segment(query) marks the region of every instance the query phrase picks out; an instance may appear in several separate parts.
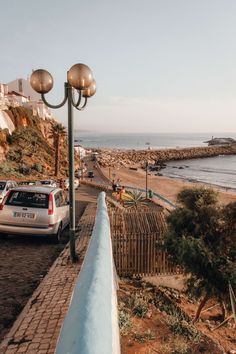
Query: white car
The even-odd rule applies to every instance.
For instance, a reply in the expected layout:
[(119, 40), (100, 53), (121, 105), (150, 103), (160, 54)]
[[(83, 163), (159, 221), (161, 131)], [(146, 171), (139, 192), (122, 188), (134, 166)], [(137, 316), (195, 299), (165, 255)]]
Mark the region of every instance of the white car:
[(9, 190), (17, 186), (17, 183), (14, 181), (9, 180), (5, 181), (1, 180), (0, 183), (0, 203), (1, 203), (8, 191)]
[(56, 181), (52, 180), (40, 180), (39, 183), (40, 184), (44, 186), (57, 187), (57, 185)]
[(12, 188), (7, 194), (0, 205), (0, 234), (29, 235), (33, 235), (50, 236), (58, 242), (60, 242), (63, 229), (69, 224), (69, 206), (67, 200), (66, 194), (61, 188), (33, 186), (21, 186), (23, 187)]
[[(80, 180), (78, 178), (74, 178), (74, 188), (77, 189), (79, 188), (80, 184)], [(68, 190), (69, 188), (69, 179), (66, 179), (65, 182), (65, 189)]]

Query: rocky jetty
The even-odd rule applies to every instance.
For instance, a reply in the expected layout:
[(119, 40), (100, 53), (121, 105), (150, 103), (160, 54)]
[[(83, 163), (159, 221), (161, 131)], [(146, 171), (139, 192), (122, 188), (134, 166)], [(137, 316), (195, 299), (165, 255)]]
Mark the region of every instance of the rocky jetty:
[(163, 164), (168, 161), (175, 160), (183, 160), (196, 158), (200, 158), (211, 157), (221, 155), (231, 155), (236, 154), (236, 145), (230, 146), (219, 146), (197, 147), (178, 149), (152, 150), (106, 150), (97, 150), (99, 153), (97, 159), (99, 163), (102, 167), (139, 167), (144, 166), (147, 160), (151, 164), (155, 164), (159, 165)]
[(214, 145), (229, 145), (236, 144), (236, 140), (232, 138), (213, 138), (212, 136), (212, 139), (208, 141), (207, 141), (203, 143), (208, 143), (209, 146)]

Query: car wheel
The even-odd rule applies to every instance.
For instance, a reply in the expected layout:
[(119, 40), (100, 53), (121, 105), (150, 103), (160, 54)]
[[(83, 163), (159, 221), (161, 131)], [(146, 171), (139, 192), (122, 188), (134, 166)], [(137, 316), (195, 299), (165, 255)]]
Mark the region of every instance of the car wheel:
[(61, 243), (62, 237), (62, 223), (59, 224), (61, 225), (59, 225), (57, 233), (53, 236), (53, 241), (56, 243)]

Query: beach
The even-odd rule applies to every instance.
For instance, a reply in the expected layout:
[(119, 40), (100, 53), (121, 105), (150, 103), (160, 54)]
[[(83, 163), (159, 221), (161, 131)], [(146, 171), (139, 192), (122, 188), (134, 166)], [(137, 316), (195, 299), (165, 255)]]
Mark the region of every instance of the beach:
[[(202, 183), (197, 183), (187, 182), (182, 180), (178, 180), (162, 176), (157, 176), (148, 174), (148, 188), (161, 195), (169, 200), (174, 203), (176, 203), (177, 194), (184, 188), (190, 188), (202, 186), (210, 188), (211, 187), (218, 192), (219, 198), (220, 203), (225, 204), (236, 201), (236, 193), (230, 190), (227, 191), (221, 188), (219, 188)], [(132, 170), (126, 167), (122, 167), (118, 169), (113, 169), (113, 173), (115, 173), (115, 179), (121, 178), (121, 185), (132, 186), (144, 189), (146, 188), (146, 173), (143, 169), (139, 168), (137, 170)], [(105, 168), (101, 168), (102, 172), (108, 177), (109, 175), (109, 167)]]

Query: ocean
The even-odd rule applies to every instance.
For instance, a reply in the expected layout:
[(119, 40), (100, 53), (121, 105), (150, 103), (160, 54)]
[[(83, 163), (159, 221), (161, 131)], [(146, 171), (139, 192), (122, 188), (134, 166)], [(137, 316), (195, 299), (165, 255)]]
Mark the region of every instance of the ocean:
[[(177, 133), (145, 133), (132, 133), (96, 133), (88, 132), (78, 133), (77, 131), (76, 139), (83, 147), (102, 148), (125, 149), (135, 149), (135, 150), (152, 148), (153, 149), (178, 148), (204, 146), (208, 146), (203, 142), (211, 139), (212, 135), (208, 133)], [(166, 168), (160, 172), (164, 175), (173, 178), (186, 180), (190, 181), (207, 183), (231, 190), (236, 192), (236, 155), (230, 156), (222, 156), (207, 158), (168, 162)], [(223, 133), (219, 134), (214, 134), (214, 137), (230, 137), (236, 139), (236, 133)]]

